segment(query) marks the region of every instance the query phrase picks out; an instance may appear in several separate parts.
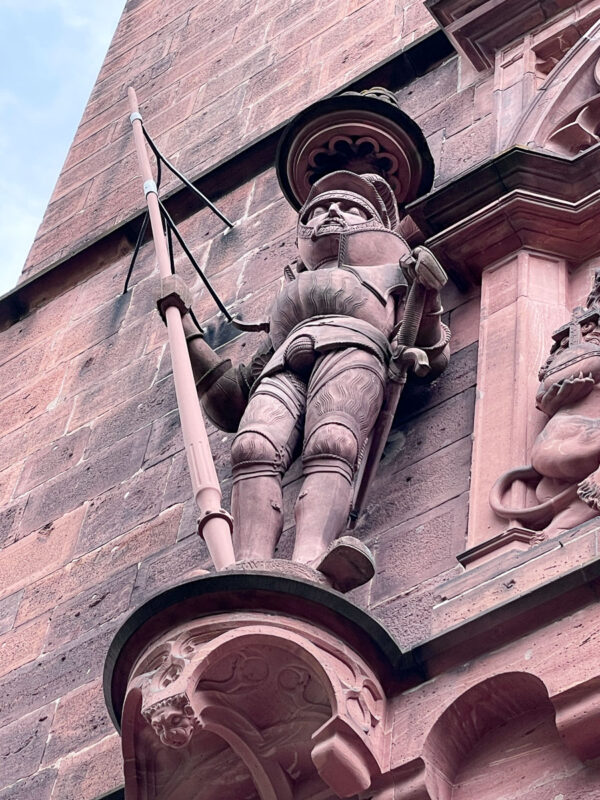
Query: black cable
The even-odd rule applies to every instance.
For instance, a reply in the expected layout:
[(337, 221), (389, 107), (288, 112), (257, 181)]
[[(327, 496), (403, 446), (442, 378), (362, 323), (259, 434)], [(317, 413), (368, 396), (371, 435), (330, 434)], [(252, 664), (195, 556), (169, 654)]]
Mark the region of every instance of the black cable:
[(129, 267), (124, 287), (123, 294), (127, 294), (129, 283), (137, 257), (146, 232), (149, 220), (149, 214), (147, 211), (143, 219), (138, 235), (133, 255)]
[(162, 166), (160, 154), (154, 153), (157, 161), (157, 180), (156, 178), (157, 194), (160, 186), (162, 175)]
[[(170, 264), (171, 274), (175, 275), (175, 268), (173, 247), (172, 232), (170, 226), (167, 224), (165, 224), (167, 235), (167, 239), (169, 256)], [(163, 220), (164, 223), (164, 217)]]
[[(163, 156), (142, 124), (143, 133), (156, 159), (157, 165), (157, 176), (156, 181), (157, 195), (163, 223), (163, 229), (167, 239), (169, 255), (171, 274), (175, 274), (175, 266), (172, 234), (174, 233), (186, 255), (201, 278), (203, 282), (219, 309), (229, 322), (233, 322), (233, 318), (221, 300), (208, 279), (198, 264), (158, 195), (158, 191), (162, 177), (162, 163), (204, 202), (229, 228), (233, 228), (233, 223), (196, 187)], [(127, 293), (133, 269), (147, 230), (149, 219), (149, 214), (147, 211), (144, 216), (126, 278), (123, 294)], [(190, 307), (189, 313), (194, 323), (200, 332), (204, 331)]]
[[(123, 294), (127, 293), (132, 273), (148, 226), (149, 218), (149, 213), (146, 211), (139, 231), (131, 261), (128, 270), (124, 287)], [(159, 156), (157, 156), (157, 180), (156, 178), (157, 192), (160, 186), (162, 175), (161, 160)], [(174, 274), (174, 268), (172, 265), (172, 271)]]
[(142, 124), (143, 133), (159, 163), (162, 161), (169, 170), (177, 177), (201, 199), (229, 228), (233, 228), (234, 224), (190, 181), (167, 159), (161, 153)]
[(160, 198), (158, 200), (161, 211), (168, 225), (172, 230), (178, 240), (180, 245), (204, 283), (204, 284), (221, 312), (222, 312), (229, 322), (233, 322), (233, 318), (227, 309), (224, 305), (208, 279), (198, 264), (165, 207)]
[(188, 311), (192, 320), (200, 333), (204, 333), (204, 330), (200, 324), (192, 308), (190, 307)]

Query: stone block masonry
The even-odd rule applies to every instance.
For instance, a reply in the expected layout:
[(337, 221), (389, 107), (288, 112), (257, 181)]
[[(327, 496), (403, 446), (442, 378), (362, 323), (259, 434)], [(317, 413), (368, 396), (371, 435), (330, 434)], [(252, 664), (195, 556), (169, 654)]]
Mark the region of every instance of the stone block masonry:
[[(0, 754), (7, 762), (0, 770), (0, 800), (91, 800), (123, 782), (118, 738), (109, 722), (101, 695), (100, 674), (110, 639), (125, 617), (151, 595), (209, 567), (205, 545), (195, 534), (195, 515), (180, 434), (164, 327), (154, 308), (155, 265), (152, 244), (143, 246), (127, 296), (121, 294), (131, 252), (126, 223), (143, 208), (124, 97), (129, 82), (138, 90), (148, 128), (177, 166), (195, 178), (284, 122), (303, 106), (331, 92), (436, 28), (421, 0), (330, 0), (324, 4), (261, 0), (255, 3), (183, 0), (129, 0), (83, 117), (23, 274), (26, 279), (81, 252), (81, 270), (73, 284), (49, 293), (27, 315), (0, 334)], [(465, 548), (480, 293), (447, 285), (442, 299), (455, 342), (451, 366), (437, 382), (412, 387), (405, 393), (366, 512), (356, 531), (376, 555), (378, 578), (355, 599), (383, 619), (408, 648), (444, 623), (432, 618), (440, 583), (457, 578), (456, 554)], [(273, 169), (267, 169), (220, 198), (219, 206), (236, 224), (229, 233), (206, 208), (180, 220), (181, 231), (229, 308), (247, 320), (261, 319), (278, 290), (284, 266), (295, 256), (295, 214), (282, 199)], [(400, 103), (424, 127), (441, 180), (447, 180), (491, 153), (490, 105), (481, 102), (492, 82), (489, 74), (463, 88), (457, 57), (451, 57), (399, 91)], [(197, 277), (177, 252), (176, 267), (194, 292), (196, 313), (206, 327), (208, 340), (229, 358), (248, 361), (261, 340), (260, 334), (237, 335), (223, 321)], [(229, 452), (231, 437), (208, 427), (226, 505), (231, 487)], [(285, 481), (285, 529), (278, 554), (287, 555), (300, 470), (296, 466)], [(477, 148), (467, 146), (471, 124), (478, 123)], [(439, 619), (456, 619), (450, 606), (438, 612)], [(96, 242), (88, 265), (86, 248)], [(119, 228), (117, 245), (109, 237)]]
[[(72, 796), (90, 800), (100, 793), (99, 781), (106, 758), (115, 787), (119, 782), (117, 743), (102, 709), (99, 678), (109, 640), (122, 619), (150, 595), (208, 567), (206, 548), (194, 534), (194, 512), (181, 444), (164, 327), (152, 305), (153, 260), (151, 244), (144, 247), (127, 297), (120, 295), (128, 263), (126, 255), (0, 334), (0, 351), (15, 359), (39, 347), (49, 356), (7, 396), (10, 408), (0, 440), (1, 486), (4, 499), (0, 561), (0, 702), (0, 733), (8, 736), (23, 714), (44, 740), (15, 761), (0, 792), (33, 792), (57, 800)], [(386, 460), (386, 472), (397, 477), (382, 517), (377, 511), (377, 495), (359, 531), (383, 561), (395, 537), (394, 526), (409, 507), (417, 523), (439, 503), (457, 502), (468, 486), (474, 345), (458, 351), (446, 379), (415, 389), (405, 400), (412, 422), (404, 428), (399, 418)], [(182, 223), (181, 229), (227, 303), (246, 319), (260, 318), (277, 292), (283, 269), (295, 252), (294, 214), (281, 199), (271, 169), (222, 199), (223, 209), (234, 216), (236, 228), (228, 235), (206, 210)], [(260, 334), (231, 336), (200, 285), (177, 258), (195, 293), (197, 313), (220, 352), (247, 361), (260, 340)], [(230, 483), (229, 436), (208, 427), (226, 497)], [(406, 437), (426, 437), (431, 452), (441, 447), (439, 456), (423, 455), (424, 473), (402, 450)], [(451, 315), (468, 306), (470, 297), (448, 287), (446, 310)], [(432, 576), (432, 553), (412, 554), (415, 575)], [(403, 587), (394, 577), (378, 590), (375, 600), (397, 594)], [(292, 477), (286, 491), (288, 528), (292, 525), (291, 510), (297, 486)], [(411, 492), (408, 478), (429, 487), (426, 503)], [(452, 462), (452, 486), (442, 488), (446, 450)], [(49, 707), (52, 712), (44, 724), (37, 722)], [(390, 503), (399, 510), (390, 517)], [(79, 730), (74, 740), (70, 724)]]
[[(403, 3), (399, 14), (395, 0), (350, 1), (330, 0), (326, 4), (261, 1), (254, 4), (216, 0), (199, 4), (191, 0), (167, 3), (151, 0), (138, 4), (127, 4), (96, 83), (23, 274), (32, 275), (108, 232), (142, 207), (128, 127), (125, 94), (129, 82), (136, 86), (151, 131), (167, 155), (194, 178), (251, 141), (284, 122), (303, 107), (374, 66), (372, 48), (361, 46), (369, 32), (377, 31), (377, 61), (381, 61), (436, 28), (419, 0)], [(347, 50), (353, 43), (352, 59)]]

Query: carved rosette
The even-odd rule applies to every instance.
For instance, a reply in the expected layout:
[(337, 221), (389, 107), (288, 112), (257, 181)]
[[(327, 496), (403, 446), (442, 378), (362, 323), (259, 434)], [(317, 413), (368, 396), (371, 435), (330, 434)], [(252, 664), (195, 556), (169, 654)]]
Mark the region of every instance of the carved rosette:
[(359, 174), (379, 174), (390, 184), (400, 208), (430, 190), (433, 180), (433, 160), (423, 133), (417, 124), (400, 109), (394, 94), (385, 89), (376, 87), (362, 92), (350, 92), (315, 103), (293, 119), (284, 132), (279, 145), (277, 159), (277, 174), (283, 193), (294, 207), (299, 209), (316, 181), (328, 174), (340, 170), (345, 170)]
[[(265, 800), (290, 800), (298, 796), (349, 797), (367, 789), (383, 769), (382, 758), (385, 748), (385, 697), (377, 678), (361, 657), (333, 636), (303, 621), (253, 612), (206, 617), (178, 628), (149, 645), (138, 659), (131, 672), (123, 710), (123, 739), (128, 800), (148, 800), (165, 796), (187, 798), (186, 768), (172, 766), (188, 762), (206, 783), (205, 798), (226, 796), (232, 800), (255, 797)], [(140, 773), (153, 776), (140, 787)]]

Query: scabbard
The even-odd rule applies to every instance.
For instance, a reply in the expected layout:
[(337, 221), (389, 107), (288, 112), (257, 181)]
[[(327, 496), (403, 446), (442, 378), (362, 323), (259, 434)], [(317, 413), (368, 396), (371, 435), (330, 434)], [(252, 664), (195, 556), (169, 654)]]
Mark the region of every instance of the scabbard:
[[(406, 381), (407, 373), (403, 371), (398, 380), (389, 380), (381, 410), (368, 441), (366, 454), (363, 459), (363, 467), (359, 471), (359, 476), (352, 509), (351, 509), (348, 528), (353, 529), (366, 504), (368, 493), (380, 462)], [(412, 347), (415, 343), (423, 313), (425, 300), (425, 288), (415, 280), (410, 289), (398, 338), (398, 343), (401, 348)]]

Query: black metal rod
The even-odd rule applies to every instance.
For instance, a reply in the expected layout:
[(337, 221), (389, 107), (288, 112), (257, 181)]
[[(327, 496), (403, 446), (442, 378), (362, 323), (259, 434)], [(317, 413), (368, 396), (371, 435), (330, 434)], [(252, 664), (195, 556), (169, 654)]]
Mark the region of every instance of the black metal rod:
[(167, 230), (167, 239), (169, 256), (171, 273), (174, 275), (175, 273), (175, 267), (173, 246), (172, 233), (171, 228), (167, 223), (165, 226)]
[(203, 201), (229, 228), (233, 228), (234, 224), (190, 181), (167, 159), (161, 153), (144, 127), (142, 126), (144, 134), (158, 162), (162, 161), (169, 170), (175, 175)]
[[(132, 257), (128, 271), (124, 287), (123, 294), (127, 293), (131, 277), (139, 252), (141, 246), (146, 233), (149, 221), (149, 214), (146, 212), (141, 225), (136, 242), (135, 248)], [(156, 178), (157, 192), (160, 187), (162, 176), (161, 158), (157, 156), (157, 180)]]
[(138, 254), (147, 229), (149, 220), (149, 214), (146, 212), (141, 225), (136, 242), (135, 248), (132, 257), (127, 274), (123, 292), (123, 294), (127, 294), (129, 283)]
[(198, 264), (165, 207), (163, 202), (159, 199), (160, 208), (165, 220), (178, 240), (180, 245), (195, 269), (220, 310), (229, 322), (233, 322), (233, 318), (212, 286), (210, 282)]
[(189, 313), (192, 320), (200, 333), (203, 333), (203, 329), (198, 320), (192, 308), (190, 306), (189, 311)]

